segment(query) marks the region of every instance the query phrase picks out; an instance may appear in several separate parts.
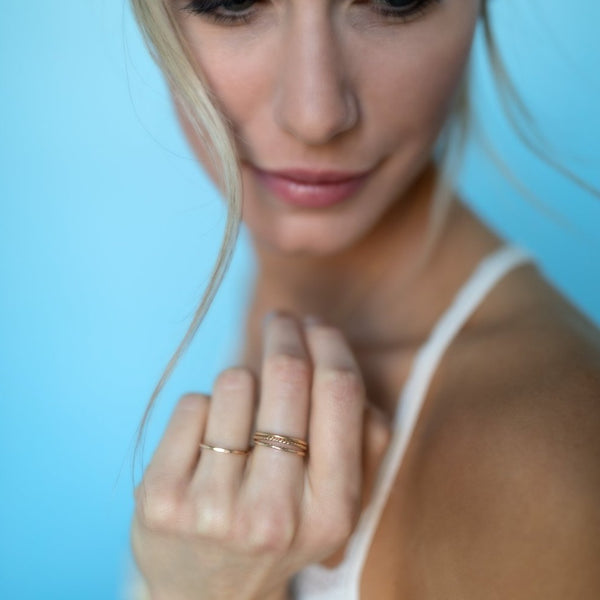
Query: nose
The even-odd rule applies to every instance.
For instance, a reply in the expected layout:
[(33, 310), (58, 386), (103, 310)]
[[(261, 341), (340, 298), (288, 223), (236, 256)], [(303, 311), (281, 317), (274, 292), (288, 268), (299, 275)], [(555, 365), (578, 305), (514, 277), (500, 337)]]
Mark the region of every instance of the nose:
[(314, 14), (303, 22), (299, 17), (286, 31), (279, 60), (274, 99), (275, 120), (281, 128), (305, 144), (314, 146), (325, 144), (355, 126), (359, 116), (358, 103), (349, 81), (341, 46), (327, 17), (315, 18)]

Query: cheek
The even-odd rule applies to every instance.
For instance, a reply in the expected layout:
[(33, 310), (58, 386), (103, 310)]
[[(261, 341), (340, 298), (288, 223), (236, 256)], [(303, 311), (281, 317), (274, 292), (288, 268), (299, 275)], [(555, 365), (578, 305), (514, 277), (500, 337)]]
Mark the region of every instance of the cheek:
[(430, 26), (408, 32), (404, 40), (386, 40), (375, 55), (371, 49), (372, 60), (367, 60), (367, 48), (363, 49), (361, 62), (363, 98), (362, 104), (366, 119), (377, 124), (381, 138), (391, 152), (401, 142), (406, 152), (413, 145), (430, 146), (435, 141), (448, 115), (456, 94), (459, 89), (469, 56), (477, 14), (476, 9), (466, 16), (464, 9), (456, 23), (441, 20), (432, 20)]
[[(273, 56), (272, 49), (263, 40), (243, 35), (223, 39), (223, 34), (195, 25), (193, 18), (179, 23), (182, 32), (190, 46), (194, 60), (214, 104), (224, 117), (239, 146), (243, 146), (246, 138), (245, 131), (245, 124), (261, 111), (265, 109), (266, 96), (265, 91), (268, 87), (265, 83), (266, 73), (265, 64), (269, 64), (269, 58)], [(215, 184), (219, 185), (219, 177), (211, 158), (211, 154), (194, 129), (184, 111), (172, 94), (176, 115), (182, 130), (195, 155)]]
[(269, 67), (277, 53), (277, 36), (271, 34), (261, 35), (251, 34), (242, 28), (239, 33), (226, 30), (197, 27), (191, 22), (182, 27), (184, 35), (191, 43), (194, 58), (215, 104), (226, 117), (234, 132), (238, 134), (240, 125), (265, 108), (269, 99), (268, 94), (271, 89), (275, 74)]

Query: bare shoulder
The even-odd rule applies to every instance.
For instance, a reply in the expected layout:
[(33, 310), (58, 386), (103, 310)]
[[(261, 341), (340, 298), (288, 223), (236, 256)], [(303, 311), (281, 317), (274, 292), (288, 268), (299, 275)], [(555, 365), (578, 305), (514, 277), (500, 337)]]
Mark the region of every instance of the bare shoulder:
[(441, 417), (476, 415), (489, 421), (489, 425), (504, 432), (518, 434), (521, 429), (515, 425), (529, 415), (541, 426), (540, 433), (553, 431), (552, 426), (582, 434), (580, 427), (597, 426), (600, 413), (600, 328), (578, 311), (545, 280), (534, 267), (527, 267), (510, 274), (496, 294), (491, 294), (490, 302), (482, 304), (481, 311), (484, 315), (463, 329), (441, 362), (436, 383), (432, 388), (433, 402)]
[(420, 504), (412, 533), (418, 541), (428, 572), (424, 585), (445, 598), (586, 599), (600, 598), (600, 545), (597, 534), (600, 530), (600, 331), (568, 303), (533, 269), (522, 269), (505, 283), (505, 294), (514, 286), (513, 297), (485, 326), (467, 328), (441, 366), (436, 388), (432, 388), (432, 406), (415, 442), (412, 464)]
[[(437, 371), (423, 412), (378, 529), (368, 560), (364, 585), (387, 590), (381, 598), (488, 600), (495, 599), (591, 600), (600, 597), (600, 468), (600, 332), (531, 269), (523, 268), (511, 273), (494, 299), (491, 295), (486, 318), (482, 314), (456, 338)], [(502, 301), (502, 293), (511, 295), (511, 302)]]

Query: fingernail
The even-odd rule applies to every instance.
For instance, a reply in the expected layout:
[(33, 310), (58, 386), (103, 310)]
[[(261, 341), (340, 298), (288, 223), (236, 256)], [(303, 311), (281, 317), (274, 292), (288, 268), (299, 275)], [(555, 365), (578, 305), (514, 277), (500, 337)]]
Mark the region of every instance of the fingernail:
[(303, 322), (305, 326), (309, 326), (321, 324), (324, 322), (321, 318), (316, 316), (317, 315), (309, 314), (303, 317)]
[(265, 314), (263, 318), (262, 325), (263, 329), (265, 329), (268, 324), (269, 324), (276, 315), (280, 314), (280, 311), (276, 309), (272, 309)]

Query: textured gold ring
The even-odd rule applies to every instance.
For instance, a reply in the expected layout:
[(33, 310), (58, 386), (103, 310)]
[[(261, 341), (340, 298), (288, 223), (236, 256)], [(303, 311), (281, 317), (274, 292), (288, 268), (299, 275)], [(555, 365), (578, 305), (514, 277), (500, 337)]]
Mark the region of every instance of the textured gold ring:
[(251, 451), (251, 449), (243, 450), (231, 449), (209, 445), (210, 444), (200, 443), (199, 446), (200, 449), (210, 450), (218, 453), (229, 454), (244, 455), (248, 455)]
[(279, 446), (260, 441), (254, 441), (255, 445), (260, 445), (271, 448), (277, 450), (290, 453), (295, 454), (299, 456), (306, 456), (306, 451), (299, 450), (289, 447)]
[(260, 445), (274, 449), (302, 456), (306, 456), (308, 449), (308, 445), (306, 441), (301, 439), (290, 436), (286, 436), (274, 433), (257, 431), (253, 435), (253, 441), (255, 445)]
[(259, 439), (263, 441), (268, 441), (276, 443), (280, 443), (295, 447), (302, 448), (306, 450), (308, 446), (307, 442), (301, 439), (289, 436), (265, 432), (256, 431), (254, 434), (254, 439)]

